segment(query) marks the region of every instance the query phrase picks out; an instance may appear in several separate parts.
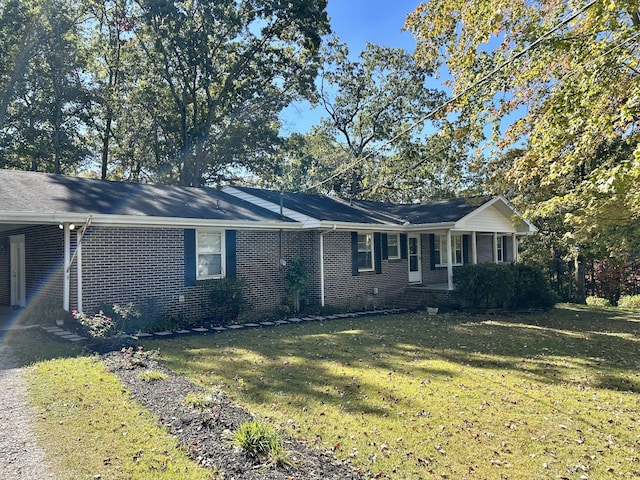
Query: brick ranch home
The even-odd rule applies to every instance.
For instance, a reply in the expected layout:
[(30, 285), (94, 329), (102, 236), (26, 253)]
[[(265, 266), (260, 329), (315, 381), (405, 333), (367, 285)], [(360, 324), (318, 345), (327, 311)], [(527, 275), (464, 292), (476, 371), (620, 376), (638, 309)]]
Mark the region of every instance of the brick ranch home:
[(286, 299), (286, 273), (289, 260), (297, 254), (305, 260), (309, 274), (309, 288), (305, 299), (310, 305), (355, 308), (383, 306), (414, 306), (435, 295), (443, 299), (454, 291), (453, 268), (466, 263), (517, 261), (519, 237), (535, 232), (535, 227), (520, 217), (502, 196), (475, 203), (461, 199), (406, 205), (339, 199), (334, 197), (237, 187), (216, 190), (115, 182), (21, 171), (0, 170), (0, 305), (23, 306), (42, 296), (57, 298), (63, 307), (93, 313), (101, 304), (138, 304), (151, 299), (166, 312), (191, 318), (201, 315), (205, 291), (204, 280), (234, 277), (246, 280), (252, 315), (264, 315), (277, 311)]

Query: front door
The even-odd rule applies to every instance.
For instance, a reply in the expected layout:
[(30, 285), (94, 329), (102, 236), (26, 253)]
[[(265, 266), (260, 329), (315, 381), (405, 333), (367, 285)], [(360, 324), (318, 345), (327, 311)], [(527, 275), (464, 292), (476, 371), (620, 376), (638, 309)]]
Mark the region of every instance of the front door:
[(408, 235), (408, 252), (409, 274), (409, 283), (422, 283), (421, 253), (420, 235)]
[(26, 288), (25, 265), (25, 239), (24, 235), (10, 236), (10, 285), (11, 293), (10, 298), (11, 306), (26, 307)]

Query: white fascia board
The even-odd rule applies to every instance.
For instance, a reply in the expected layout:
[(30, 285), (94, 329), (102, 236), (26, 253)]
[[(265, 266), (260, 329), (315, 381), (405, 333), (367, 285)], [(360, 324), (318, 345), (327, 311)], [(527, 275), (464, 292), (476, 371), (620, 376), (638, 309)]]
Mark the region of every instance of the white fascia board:
[(239, 198), (252, 204), (263, 208), (278, 214), (282, 213), (285, 216), (300, 223), (306, 228), (318, 228), (321, 224), (320, 220), (285, 207), (281, 208), (279, 203), (274, 203), (246, 192), (244, 192), (233, 187), (227, 186), (222, 189), (223, 192)]
[(221, 220), (207, 219), (197, 219), (166, 217), (139, 216), (92, 214), (76, 214), (56, 213), (50, 214), (15, 212), (2, 212), (0, 216), (0, 223), (22, 224), (26, 225), (43, 224), (50, 224), (55, 225), (65, 223), (83, 224), (90, 218), (93, 226), (144, 227), (159, 228), (210, 227), (249, 230), (299, 230), (302, 226), (297, 222), (262, 221)]

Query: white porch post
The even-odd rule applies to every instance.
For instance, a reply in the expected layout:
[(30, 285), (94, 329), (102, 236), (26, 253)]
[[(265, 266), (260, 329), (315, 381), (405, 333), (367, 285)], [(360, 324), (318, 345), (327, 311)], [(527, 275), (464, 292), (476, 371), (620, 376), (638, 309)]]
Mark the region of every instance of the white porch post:
[(325, 291), (324, 268), (324, 240), (323, 242), (324, 236), (324, 232), (321, 232), (319, 236), (319, 247), (320, 279), (320, 295), (321, 307), (325, 307)]
[(63, 224), (64, 246), (64, 258), (63, 281), (63, 308), (69, 312), (70, 306), (70, 229), (69, 224)]
[(497, 245), (498, 240), (498, 236), (497, 232), (493, 232), (493, 257), (494, 263), (498, 263), (498, 243)]
[(477, 263), (477, 235), (475, 231), (472, 232), (471, 244), (471, 248), (472, 264), (476, 265)]
[(452, 262), (453, 264), (452, 251), (452, 238), (451, 231), (449, 228), (446, 233), (447, 249), (447, 270), (448, 290), (454, 290), (453, 279), (453, 269)]
[(83, 312), (82, 297), (82, 231), (78, 229), (77, 234), (76, 259), (77, 264), (77, 309), (79, 312)]
[(512, 253), (513, 263), (518, 262), (518, 242), (517, 237), (515, 233), (512, 233)]

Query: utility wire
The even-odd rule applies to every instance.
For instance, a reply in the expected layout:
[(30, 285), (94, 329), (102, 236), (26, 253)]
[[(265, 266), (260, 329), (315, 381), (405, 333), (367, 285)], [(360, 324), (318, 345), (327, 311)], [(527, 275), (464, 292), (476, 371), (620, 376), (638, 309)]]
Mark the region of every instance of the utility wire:
[(403, 129), (394, 136), (364, 156), (353, 161), (348, 164), (340, 170), (327, 178), (304, 189), (304, 191), (315, 189), (327, 183), (337, 177), (351, 170), (364, 161), (380, 151), (385, 147), (412, 130), (430, 118), (436, 115), (468, 93), (482, 85), (505, 67), (524, 55), (562, 27), (583, 13), (595, 4), (599, 0), (592, 0), (578, 11), (568, 16), (551, 29), (520, 51), (501, 63), (491, 71), (456, 95), (436, 108), (424, 115), (413, 124)]
[[(638, 32), (621, 42), (617, 43), (598, 55), (590, 61), (582, 65), (578, 68), (572, 70), (566, 73), (557, 80), (560, 82), (585, 69), (597, 61), (612, 53), (616, 50), (628, 44), (630, 45), (636, 38), (640, 37), (640, 32)], [(429, 154), (410, 166), (393, 173), (393, 177), (396, 177), (416, 168), (450, 148), (450, 146), (445, 146), (445, 147)], [(379, 180), (362, 191), (371, 191), (385, 186), (384, 183), (388, 183), (391, 179), (388, 178)]]

